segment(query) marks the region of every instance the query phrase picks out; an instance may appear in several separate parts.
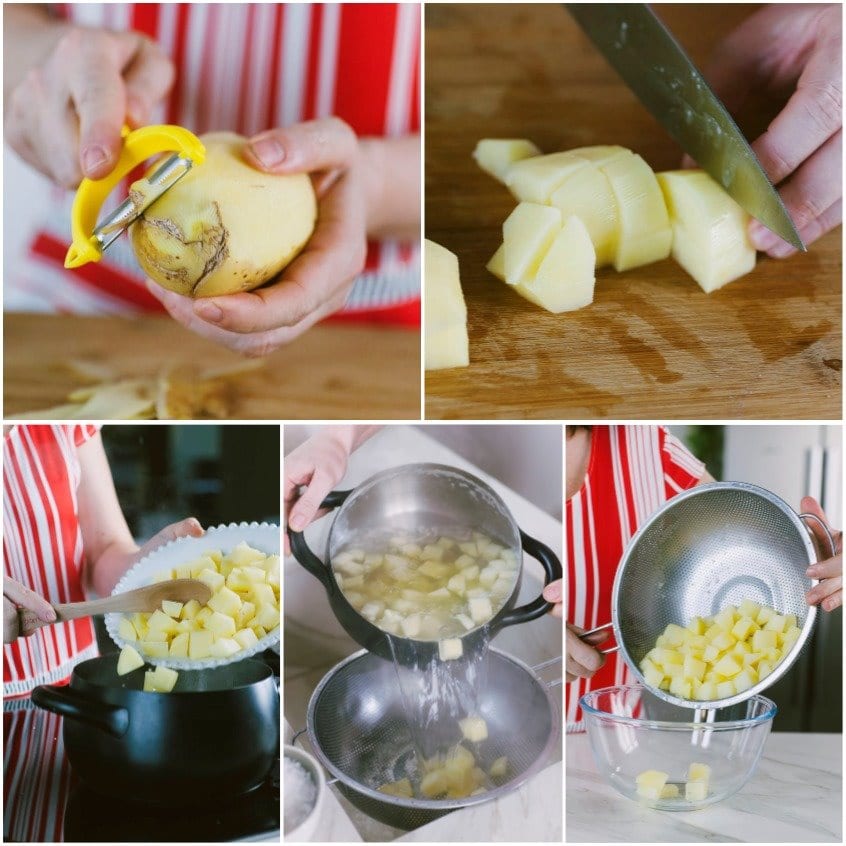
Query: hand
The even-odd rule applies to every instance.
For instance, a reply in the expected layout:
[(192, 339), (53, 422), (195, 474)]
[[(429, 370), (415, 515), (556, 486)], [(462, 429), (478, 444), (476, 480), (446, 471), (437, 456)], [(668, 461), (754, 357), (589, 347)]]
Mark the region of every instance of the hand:
[(196, 518), (191, 517), (169, 525), (162, 529), (135, 552), (129, 556), (128, 563), (126, 569), (128, 569), (147, 555), (164, 545), (181, 537), (201, 537), (206, 532)]
[[(352, 445), (345, 428), (326, 430), (314, 436), (284, 457), (284, 508), (288, 525), (293, 531), (300, 532), (325, 512), (320, 511), (320, 504), (328, 493), (338, 484), (345, 474)], [(286, 554), (290, 554), (290, 546), (286, 532), (284, 541)]]
[(585, 641), (578, 636), (585, 631), (579, 627), (568, 623), (566, 629), (566, 679), (568, 683), (579, 677), (590, 678), (605, 664), (605, 656), (594, 647), (608, 639), (610, 633), (606, 630), (593, 634)]
[[(833, 557), (812, 565), (806, 572), (809, 577), (820, 580), (819, 584), (812, 588), (806, 595), (808, 605), (819, 604), (822, 609), (831, 612), (843, 604), (842, 559), (842, 532), (831, 529), (825, 514), (816, 500), (811, 497), (804, 497), (801, 503), (801, 511), (816, 514), (828, 527), (834, 539), (837, 554)], [(809, 524), (822, 549), (827, 551), (829, 547), (827, 538), (815, 523), (811, 522)]]
[[(775, 92), (794, 89), (787, 104), (752, 146), (773, 184), (777, 185), (785, 205), (806, 245), (811, 243), (842, 222), (841, 150), (842, 146), (842, 38), (840, 5), (791, 5), (773, 4), (753, 14), (719, 45), (704, 74), (732, 113), (739, 113), (750, 94), (757, 90)], [(795, 253), (795, 249), (757, 221), (750, 221), (749, 236), (757, 249), (779, 259)]]
[(563, 580), (559, 579), (545, 586), (543, 590), (543, 596), (546, 601), (552, 603), (553, 605), (549, 612), (552, 616), (559, 618), (563, 618), (563, 591), (562, 593)]
[(244, 150), (244, 159), (258, 170), (276, 174), (310, 172), (318, 199), (318, 217), (315, 231), (302, 253), (286, 268), (278, 279), (254, 291), (194, 300), (165, 290), (150, 281), (147, 286), (175, 319), (194, 332), (248, 356), (263, 356), (297, 337), (320, 320), (343, 307), (354, 280), (364, 268), (367, 246), (367, 214), (361, 152), (358, 140), (348, 125), (334, 117), (263, 132), (250, 140)]
[(18, 635), (19, 628), (17, 616), (19, 607), (31, 611), (41, 620), (46, 623), (53, 623), (56, 619), (56, 612), (47, 600), (15, 580), (4, 576), (3, 583), (3, 608), (4, 630), (4, 643), (14, 642)]
[(11, 147), (28, 163), (57, 183), (67, 188), (75, 188), (83, 177), (102, 178), (114, 168), (122, 146), (121, 129), (125, 122), (134, 127), (147, 123), (155, 106), (165, 97), (173, 82), (174, 66), (154, 43), (140, 34), (67, 26), (44, 61), (31, 68), (11, 93), (6, 123), (6, 138)]

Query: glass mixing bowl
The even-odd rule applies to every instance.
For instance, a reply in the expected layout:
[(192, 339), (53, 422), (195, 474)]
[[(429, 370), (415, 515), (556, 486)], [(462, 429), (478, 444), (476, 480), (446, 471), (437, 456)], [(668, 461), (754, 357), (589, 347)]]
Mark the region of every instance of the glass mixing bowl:
[[(660, 700), (638, 686), (616, 686), (587, 693), (580, 701), (591, 746), (600, 773), (619, 792), (628, 798), (661, 810), (695, 810), (718, 802), (739, 791), (755, 771), (777, 710), (775, 703), (758, 694), (743, 702), (725, 708), (710, 710), (680, 707)], [(673, 798), (646, 799), (638, 795), (636, 777), (647, 770), (656, 770), (667, 774), (666, 784), (678, 786), (678, 796)], [(707, 793), (703, 799), (687, 800), (685, 786), (691, 763), (707, 764), (711, 770)]]

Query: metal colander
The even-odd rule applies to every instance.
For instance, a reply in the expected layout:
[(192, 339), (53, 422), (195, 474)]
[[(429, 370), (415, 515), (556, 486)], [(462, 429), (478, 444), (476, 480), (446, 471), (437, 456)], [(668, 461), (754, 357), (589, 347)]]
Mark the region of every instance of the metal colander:
[(383, 794), (376, 789), (386, 783), (402, 779), (415, 771), (415, 750), (393, 664), (365, 651), (357, 652), (331, 669), (312, 694), (308, 707), (307, 730), (313, 749), (323, 766), (337, 779), (339, 789), (355, 806), (377, 820), (405, 830), (416, 828), (456, 809), (490, 801), (518, 788), (545, 765), (559, 738), (558, 706), (547, 685), (524, 663), (493, 648), (489, 652), (487, 682), (479, 697), (480, 713), (488, 725), (488, 739), (473, 746), (479, 766), (486, 770), (502, 754), (509, 758), (508, 780), (482, 794), (454, 800), (411, 799)]
[(695, 616), (708, 617), (745, 598), (774, 607), (782, 614), (795, 614), (802, 633), (786, 658), (760, 683), (729, 698), (698, 702), (699, 707), (708, 709), (730, 706), (764, 690), (786, 673), (798, 656), (813, 627), (817, 609), (806, 604), (805, 594), (816, 582), (805, 575), (806, 568), (818, 559), (816, 547), (803, 519), (816, 520), (835, 547), (827, 528), (812, 514), (797, 515), (783, 500), (765, 489), (745, 483), (725, 482), (698, 486), (671, 499), (645, 523), (631, 539), (616, 574), (612, 597), (612, 622), (617, 646), (623, 657), (638, 680), (660, 699), (688, 708), (692, 703), (647, 684), (637, 666), (669, 623), (684, 625)]

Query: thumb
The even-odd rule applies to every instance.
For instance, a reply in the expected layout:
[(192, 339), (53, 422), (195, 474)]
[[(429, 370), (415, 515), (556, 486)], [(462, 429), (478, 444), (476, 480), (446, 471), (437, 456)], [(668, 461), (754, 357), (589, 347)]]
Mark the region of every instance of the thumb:
[(170, 542), (184, 536), (199, 537), (204, 534), (204, 530), (199, 522), (196, 518), (191, 517), (170, 525), (164, 528), (155, 535), (142, 546), (140, 551), (141, 555), (145, 555)]
[(306, 489), (293, 505), (290, 512), (288, 524), (293, 531), (303, 531), (315, 518), (325, 497), (332, 490), (333, 480), (322, 469), (316, 468), (311, 478)]
[(293, 173), (331, 170), (337, 168), (346, 169), (353, 162), (358, 150), (357, 138), (353, 130), (342, 120), (332, 117), (267, 131), (259, 134), (250, 139), (244, 149), (244, 157), (248, 164), (260, 170), (272, 173)]
[(557, 604), (563, 602), (563, 591), (562, 587), (563, 583), (561, 579), (558, 579), (545, 586), (543, 590), (543, 598), (548, 602)]

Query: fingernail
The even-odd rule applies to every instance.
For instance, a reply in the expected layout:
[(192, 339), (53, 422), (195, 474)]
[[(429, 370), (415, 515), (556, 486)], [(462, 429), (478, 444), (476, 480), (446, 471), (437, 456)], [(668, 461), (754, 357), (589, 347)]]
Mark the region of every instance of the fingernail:
[(46, 610), (42, 619), (48, 622), (54, 622), (57, 618), (55, 610), (51, 607), (50, 609)]
[(561, 597), (561, 590), (559, 584), (554, 583), (545, 587), (543, 591), (543, 596), (547, 601), (556, 602), (560, 601)]
[(817, 572), (816, 566), (812, 564), (806, 571), (806, 575), (811, 576), (815, 575)]
[(774, 233), (757, 221), (753, 221), (750, 225), (748, 233), (750, 240), (755, 248), (759, 251), (766, 252), (781, 242), (781, 239)]
[(83, 170), (88, 174), (95, 170), (106, 162), (109, 158), (109, 153), (104, 147), (97, 145), (85, 148), (82, 155)]
[(786, 242), (781, 241), (768, 249), (769, 256), (776, 258), (785, 258), (797, 252), (796, 248)]
[(223, 319), (224, 313), (222, 309), (213, 302), (200, 301), (195, 304), (195, 313), (203, 319), (209, 322), (218, 323)]
[(306, 525), (306, 521), (304, 515), (293, 515), (290, 521), (291, 528), (295, 531), (302, 531)]
[(253, 155), (263, 166), (268, 168), (277, 166), (283, 162), (285, 158), (285, 151), (279, 142), (274, 137), (268, 137), (259, 139), (250, 143), (250, 148)]

